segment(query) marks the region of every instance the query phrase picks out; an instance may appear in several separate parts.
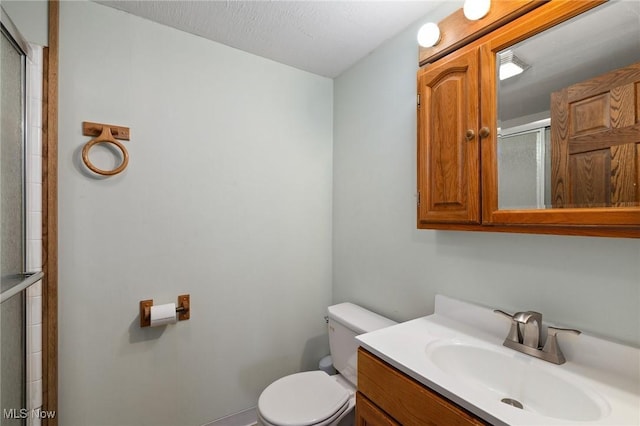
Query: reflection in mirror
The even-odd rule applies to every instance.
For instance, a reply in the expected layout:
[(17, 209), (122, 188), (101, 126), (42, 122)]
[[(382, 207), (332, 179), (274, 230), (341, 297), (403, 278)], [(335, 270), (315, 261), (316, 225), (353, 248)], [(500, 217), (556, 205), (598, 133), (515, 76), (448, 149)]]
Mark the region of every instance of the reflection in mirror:
[[(500, 209), (517, 209), (579, 207), (617, 207), (640, 206), (640, 1), (616, 1), (607, 3), (504, 50), (497, 55), (497, 68), (502, 79), (498, 84), (498, 199)], [(523, 70), (505, 79), (505, 66), (513, 67), (513, 62)]]
[(509, 178), (499, 179), (498, 188), (499, 209), (529, 209), (544, 208), (550, 204), (551, 184), (551, 172), (550, 157), (545, 154), (549, 151), (550, 135), (550, 119), (544, 119), (510, 129), (501, 129), (498, 135), (498, 172), (500, 176), (505, 176)]

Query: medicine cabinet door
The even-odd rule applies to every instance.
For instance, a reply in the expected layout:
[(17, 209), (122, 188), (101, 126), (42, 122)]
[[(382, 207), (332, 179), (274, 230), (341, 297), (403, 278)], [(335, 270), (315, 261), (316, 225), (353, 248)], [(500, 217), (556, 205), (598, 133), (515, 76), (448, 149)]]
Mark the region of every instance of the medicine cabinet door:
[[(482, 125), (494, 128), (497, 136), (482, 141), (483, 224), (495, 225), (542, 227), (556, 226), (607, 230), (628, 233), (622, 236), (640, 236), (640, 28), (638, 24), (639, 2), (549, 2), (496, 31), (480, 46), (482, 69)], [(540, 137), (531, 139), (533, 145), (528, 152), (539, 153), (528, 183), (523, 177), (524, 168), (502, 167), (507, 152), (508, 137), (537, 124)], [(500, 79), (499, 68), (514, 56), (523, 70), (512, 78)], [(537, 190), (541, 192), (537, 202), (522, 202), (516, 195)], [(512, 187), (519, 182), (529, 185), (500, 192), (498, 188)], [(509, 193), (515, 194), (512, 199), (507, 199)]]
[(418, 75), (418, 92), (419, 96), (418, 121), (418, 228), (424, 228), (433, 223), (457, 223), (478, 224), (480, 219), (479, 146), (478, 138), (479, 104), (479, 65), (478, 48), (464, 49), (423, 68)]

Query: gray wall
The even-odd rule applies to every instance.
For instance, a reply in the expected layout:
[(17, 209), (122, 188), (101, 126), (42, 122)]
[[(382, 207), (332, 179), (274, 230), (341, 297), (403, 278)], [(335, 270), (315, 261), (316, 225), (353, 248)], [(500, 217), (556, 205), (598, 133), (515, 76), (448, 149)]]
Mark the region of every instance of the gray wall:
[(48, 46), (48, 7), (47, 0), (2, 0), (1, 5), (14, 24), (19, 30), (21, 34), (28, 42), (42, 46)]
[[(317, 367), (318, 360), (329, 351), (324, 318), (331, 296), (332, 80), (300, 71), (90, 2), (61, 2), (60, 21), (59, 223), (59, 335), (60, 425), (198, 425), (256, 405), (259, 393), (272, 381), (286, 374)], [(132, 140), (124, 143), (130, 154), (129, 167), (120, 175), (106, 179), (90, 178), (79, 160), (80, 150), (91, 139), (80, 134), (83, 120), (130, 126)], [(192, 319), (165, 328), (139, 329), (138, 301), (151, 298), (158, 304), (173, 302), (182, 293), (191, 293)], [(105, 161), (106, 153), (97, 146), (90, 155), (95, 162)]]
[[(428, 314), (433, 311), (434, 295), (439, 293), (512, 311), (527, 309), (539, 310), (549, 320), (640, 346), (640, 240), (416, 230), (416, 105), (415, 73), (417, 69), (416, 24), (380, 48), (334, 81), (333, 302), (354, 301), (400, 321)], [(428, 19), (436, 22), (457, 8), (459, 3), (446, 3)]]

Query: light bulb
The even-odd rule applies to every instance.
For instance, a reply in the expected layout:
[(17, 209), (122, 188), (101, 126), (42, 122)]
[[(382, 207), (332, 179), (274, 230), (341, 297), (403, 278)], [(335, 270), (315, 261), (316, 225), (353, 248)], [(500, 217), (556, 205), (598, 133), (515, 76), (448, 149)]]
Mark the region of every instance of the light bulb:
[(434, 23), (425, 23), (419, 30), (417, 35), (417, 39), (420, 46), (425, 47), (431, 47), (436, 45), (440, 40), (440, 31), (438, 25)]
[(486, 16), (489, 11), (491, 3), (491, 0), (465, 0), (463, 11), (466, 18), (470, 20), (478, 20)]

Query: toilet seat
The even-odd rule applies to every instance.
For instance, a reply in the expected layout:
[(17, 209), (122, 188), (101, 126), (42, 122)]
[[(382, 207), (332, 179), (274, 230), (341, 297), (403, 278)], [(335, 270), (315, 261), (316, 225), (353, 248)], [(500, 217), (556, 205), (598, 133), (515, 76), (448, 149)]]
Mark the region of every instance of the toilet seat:
[(289, 375), (274, 382), (265, 389), (260, 396), (258, 404), (258, 410), (261, 417), (268, 423), (281, 426), (312, 426), (327, 424), (334, 420), (348, 408), (350, 395), (344, 387), (338, 384), (336, 380), (322, 371), (311, 371)]

